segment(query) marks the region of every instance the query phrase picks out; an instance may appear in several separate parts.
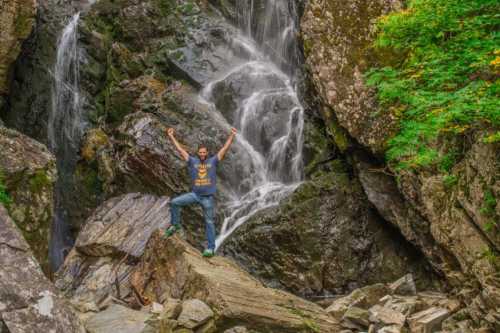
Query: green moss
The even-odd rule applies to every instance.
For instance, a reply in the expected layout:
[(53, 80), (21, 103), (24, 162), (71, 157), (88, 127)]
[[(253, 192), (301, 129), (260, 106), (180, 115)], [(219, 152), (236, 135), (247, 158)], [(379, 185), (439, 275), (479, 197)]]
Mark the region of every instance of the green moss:
[(443, 178), (443, 182), (446, 188), (450, 189), (458, 183), (458, 177), (454, 175), (445, 175)]
[(4, 181), (4, 175), (2, 170), (0, 168), (0, 204), (3, 204), (7, 206), (11, 203), (12, 200), (11, 199), (7, 192), (6, 187)]
[(33, 193), (38, 193), (44, 190), (48, 187), (52, 185), (52, 181), (44, 169), (40, 169), (35, 172), (35, 173), (30, 179), (29, 181), (30, 185), (30, 191)]
[(493, 193), (490, 189), (487, 189), (484, 193), (484, 200), (483, 205), (480, 210), (481, 213), (486, 216), (491, 216), (495, 215), (496, 201), (496, 199)]

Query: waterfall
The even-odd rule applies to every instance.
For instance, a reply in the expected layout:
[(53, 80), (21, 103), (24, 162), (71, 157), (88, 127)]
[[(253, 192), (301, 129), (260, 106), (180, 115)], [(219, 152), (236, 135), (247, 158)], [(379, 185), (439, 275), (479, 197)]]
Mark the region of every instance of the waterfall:
[(58, 178), (54, 190), (55, 200), (54, 219), (52, 225), (49, 255), (52, 270), (56, 271), (64, 260), (65, 255), (72, 247), (73, 241), (67, 220), (68, 213), (65, 208), (67, 200), (71, 200), (68, 195), (74, 186), (73, 177), (77, 161), (80, 142), (85, 126), (82, 115), (82, 106), (84, 102), (79, 85), (79, 66), (82, 60), (82, 52), (78, 45), (78, 24), (81, 12), (77, 12), (69, 21), (62, 31), (57, 44), (57, 54), (53, 72), (54, 83), (52, 89), (52, 105), (48, 123), (48, 140), (50, 150), (55, 154), (57, 162)]
[[(298, 53), (296, 37), (297, 26), (295, 7), (293, 3), (286, 0), (270, 0), (263, 2), (255, 0), (238, 1), (238, 26), (241, 32), (233, 42), (243, 46), (250, 54), (248, 61), (233, 68), (227, 74), (209, 83), (200, 94), (201, 99), (213, 108), (217, 108), (218, 89), (230, 88), (242, 83), (247, 85), (239, 90), (240, 96), (234, 97), (237, 107), (231, 114), (231, 125), (237, 128), (239, 132), (236, 143), (242, 147), (246, 156), (237, 156), (241, 160), (252, 165), (253, 172), (242, 171), (238, 178), (240, 182), (247, 184), (245, 191), (236, 192), (231, 200), (224, 208), (225, 216), (220, 234), (215, 242), (218, 249), (224, 240), (256, 213), (266, 208), (274, 206), (296, 189), (303, 177), (302, 153), (304, 117), (304, 110), (297, 96), (296, 88), (293, 83), (298, 65)], [(228, 129), (230, 125), (227, 120), (219, 117), (218, 121)]]

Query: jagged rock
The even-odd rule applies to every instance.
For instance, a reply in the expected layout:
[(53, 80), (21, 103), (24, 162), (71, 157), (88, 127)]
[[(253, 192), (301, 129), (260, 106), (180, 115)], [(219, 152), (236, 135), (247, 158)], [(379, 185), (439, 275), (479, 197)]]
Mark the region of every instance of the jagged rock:
[(428, 307), (434, 306), (448, 309), (452, 313), (457, 311), (461, 306), (461, 302), (456, 299), (450, 298), (446, 295), (441, 293), (436, 292), (432, 292), (427, 291), (427, 292), (418, 292), (418, 298)]
[(59, 293), (41, 271), (39, 264), (35, 260), (28, 244), (23, 238), (4, 207), (0, 204), (0, 323), (0, 327), (6, 327), (10, 333), (42, 332), (69, 333), (84, 333), (84, 330), (68, 302), (61, 297)]
[(377, 303), (377, 301), (389, 292), (389, 290), (385, 284), (375, 284), (358, 289), (354, 290), (351, 294), (336, 300), (325, 310), (339, 320), (349, 308), (353, 306), (360, 307), (364, 309), (368, 309), (373, 305)]
[(389, 296), (389, 295), (381, 299), (379, 303), (383, 305), (383, 307), (394, 310), (407, 316), (419, 311), (423, 310), (425, 307), (425, 303), (415, 296), (399, 297), (401, 296)]
[(12, 199), (7, 208), (15, 223), (19, 227), (44, 271), (48, 272), (48, 248), (50, 229), (52, 224), (54, 203), (53, 192), (56, 175), (55, 158), (44, 145), (16, 131), (0, 126), (0, 172), (3, 176), (7, 191)]
[(209, 260), (202, 258), (201, 254), (188, 244), (176, 236), (163, 240), (159, 233), (155, 233), (150, 240), (141, 261), (134, 269), (142, 275), (150, 278), (135, 286), (136, 290), (141, 290), (143, 295), (154, 302), (166, 292), (170, 297), (197, 298), (208, 304), (215, 313), (215, 325), (219, 328), (224, 328), (225, 323), (241, 324), (250, 329), (270, 330), (274, 332), (298, 332), (307, 327), (314, 327), (320, 332), (330, 332), (338, 327), (336, 321), (328, 316), (326, 312), (318, 306), (285, 292), (271, 289), (266, 287), (236, 266), (232, 261), (222, 257), (215, 257)]
[(368, 327), (370, 323), (370, 314), (367, 310), (354, 306), (350, 306), (344, 314), (342, 318), (343, 321), (346, 320), (362, 326), (364, 327)]
[(76, 242), (75, 246), (68, 256), (57, 274), (56, 285), (61, 289), (77, 303), (90, 303), (94, 302), (97, 307), (102, 308), (101, 301), (110, 295), (124, 300), (131, 295), (129, 276), (133, 264), (141, 257), (145, 246), (152, 232), (157, 229), (166, 227), (169, 223), (168, 198), (137, 194), (133, 193), (110, 199), (101, 205), (87, 221)]
[(406, 316), (399, 312), (379, 305), (375, 305), (369, 309), (369, 317), (370, 321), (376, 323), (380, 323), (384, 325), (395, 325), (401, 328), (405, 324)]
[(150, 195), (128, 194), (105, 203), (90, 217), (80, 232), (77, 240), (75, 246), (79, 252), (89, 256), (97, 257), (127, 255), (138, 258), (142, 255), (145, 246), (152, 232), (160, 228), (166, 228), (169, 220), (169, 199), (165, 197), (160, 198)]
[[(8, 0), (2, 2), (0, 10), (0, 26), (2, 26), (0, 33), (0, 101), (9, 92), (10, 81), (12, 68), (11, 67), (20, 53), (23, 41), (30, 35), (35, 21), (37, 5), (36, 1), (32, 0)], [(0, 106), (3, 104), (0, 102)]]
[(391, 291), (393, 294), (402, 295), (415, 295), (417, 290), (416, 291), (416, 287), (412, 274), (407, 274), (396, 281), (390, 284), (389, 287)]
[(414, 314), (408, 318), (409, 326), (412, 332), (419, 333), (424, 333), (436, 331), (440, 329), (443, 321), (448, 317), (449, 317), (450, 313), (447, 309), (435, 307), (432, 307), (422, 311)]
[(105, 310), (94, 315), (85, 321), (85, 327), (89, 333), (152, 333), (157, 332), (146, 322), (151, 318), (151, 314), (145, 312), (133, 310), (118, 304), (113, 304)]
[(214, 312), (203, 302), (197, 299), (191, 299), (183, 301), (182, 306), (182, 310), (177, 320), (178, 320), (179, 324), (190, 329), (193, 329), (207, 322), (214, 316)]

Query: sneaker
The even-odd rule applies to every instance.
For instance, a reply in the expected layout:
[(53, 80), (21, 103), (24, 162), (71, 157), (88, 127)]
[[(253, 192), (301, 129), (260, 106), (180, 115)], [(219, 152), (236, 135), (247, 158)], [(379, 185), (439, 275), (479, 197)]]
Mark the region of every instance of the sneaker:
[(214, 255), (214, 250), (210, 249), (205, 249), (202, 254), (203, 257), (213, 257)]
[(170, 225), (166, 230), (165, 228), (164, 237), (166, 238), (171, 236), (182, 228), (181, 227), (180, 225)]

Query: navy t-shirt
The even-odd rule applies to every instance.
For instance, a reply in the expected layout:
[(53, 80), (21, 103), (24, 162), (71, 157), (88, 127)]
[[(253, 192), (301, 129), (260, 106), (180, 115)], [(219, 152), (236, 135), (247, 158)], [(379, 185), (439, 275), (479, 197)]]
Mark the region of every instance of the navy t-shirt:
[(188, 163), (188, 168), (189, 172), (192, 182), (192, 191), (199, 195), (211, 195), (215, 194), (216, 190), (216, 169), (218, 160), (217, 154), (208, 158), (202, 163), (198, 157), (189, 156)]

